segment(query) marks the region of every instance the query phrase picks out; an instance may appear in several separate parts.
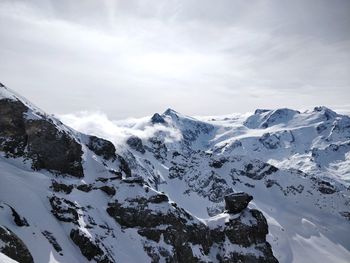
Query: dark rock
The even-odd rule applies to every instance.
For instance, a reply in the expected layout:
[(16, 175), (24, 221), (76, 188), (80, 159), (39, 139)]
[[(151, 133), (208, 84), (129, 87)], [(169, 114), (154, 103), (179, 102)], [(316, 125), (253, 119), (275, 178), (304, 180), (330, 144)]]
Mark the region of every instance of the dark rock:
[(123, 182), (131, 184), (136, 184), (141, 185), (145, 184), (145, 182), (143, 178), (139, 176), (135, 176), (137, 177), (129, 177), (122, 180)]
[(27, 221), (24, 217), (22, 218), (13, 207), (8, 205), (12, 212), (12, 215), (14, 219), (14, 221), (16, 225), (21, 227), (24, 226), (29, 226), (28, 222)]
[(256, 109), (254, 113), (254, 115), (265, 113), (270, 111), (272, 110), (266, 109)]
[(61, 183), (58, 182), (54, 180), (52, 182), (51, 188), (56, 192), (63, 192), (67, 194), (70, 194), (72, 191), (74, 187), (72, 186), (74, 185), (68, 185)]
[(260, 180), (264, 178), (269, 175), (278, 171), (278, 168), (274, 166), (267, 163), (262, 162), (258, 161), (254, 161), (256, 162), (246, 164), (244, 167), (244, 168), (245, 169), (240, 171), (240, 175), (249, 177), (250, 178), (254, 180)]
[(162, 234), (158, 229), (148, 228), (138, 229), (138, 234), (142, 235), (140, 236), (145, 236), (146, 238), (154, 241), (158, 243), (160, 240), (161, 234)]
[[(274, 257), (270, 246), (266, 241), (266, 236), (268, 232), (268, 225), (262, 213), (256, 210), (245, 210), (236, 217), (230, 217), (228, 222), (215, 228), (210, 228), (194, 218), (184, 210), (172, 204), (172, 210), (155, 210), (149, 207), (149, 203), (153, 200), (140, 196), (134, 199), (126, 200), (120, 203), (117, 200), (108, 204), (107, 213), (118, 222), (121, 226), (129, 228), (136, 228), (139, 235), (143, 236), (157, 244), (163, 236), (165, 244), (173, 246), (173, 251), (172, 255), (160, 255), (161, 246), (155, 246), (147, 240), (144, 244), (145, 250), (149, 256), (157, 262), (159, 258), (164, 257), (166, 262), (201, 262), (193, 253), (191, 246), (198, 245), (205, 255), (209, 255), (212, 247), (214, 244), (219, 257), (225, 262), (249, 262), (256, 263), (263, 262), (276, 263), (277, 261)], [(227, 238), (231, 244), (236, 244), (243, 247), (249, 247), (253, 246), (262, 253), (263, 257), (256, 257), (250, 254), (243, 254), (240, 252), (230, 254), (226, 254)], [(250, 196), (246, 197), (251, 200)]]
[(81, 184), (83, 185), (79, 185), (78, 184), (77, 189), (84, 192), (90, 192), (92, 190), (93, 186), (90, 184)]
[(0, 252), (4, 254), (10, 258), (17, 261), (17, 262), (24, 263), (34, 263), (33, 258), (30, 252), (27, 247), (21, 239), (11, 231), (8, 229), (2, 226), (0, 226), (0, 239), (1, 243), (3, 243), (0, 247)]
[(196, 192), (200, 195), (204, 197), (206, 197), (211, 201), (215, 203), (222, 202), (224, 198), (224, 196), (229, 194), (233, 192), (232, 188), (230, 187), (229, 186), (224, 178), (217, 174), (213, 171), (212, 170), (210, 176), (206, 176), (206, 177), (199, 181), (194, 177), (190, 179), (193, 181), (195, 187), (191, 189)]
[(123, 171), (125, 173), (126, 177), (131, 177), (132, 173), (131, 175), (131, 170), (127, 162), (122, 156), (118, 155), (117, 156), (117, 157), (120, 163), (120, 166), (119, 166), (122, 172)]
[(49, 199), (52, 208), (51, 213), (59, 220), (65, 222), (71, 222), (78, 225), (78, 221), (79, 217), (77, 210), (78, 209), (76, 205), (72, 202), (63, 198), (60, 198), (56, 196), (54, 196)]
[(347, 219), (349, 222), (350, 220), (350, 212), (346, 211), (342, 211), (344, 212), (340, 212), (340, 215)]
[(51, 232), (45, 230), (45, 231), (42, 232), (42, 233), (49, 242), (58, 253), (62, 251), (62, 248), (58, 243), (56, 239)]
[(113, 263), (114, 261), (109, 258), (100, 247), (82, 232), (80, 230), (76, 229), (72, 229), (70, 233), (70, 237), (75, 244), (79, 247), (81, 252), (89, 261), (93, 259), (98, 263)]
[(318, 191), (319, 191), (324, 194), (332, 194), (336, 192), (337, 192), (337, 190), (335, 186), (334, 186), (330, 183), (326, 181), (322, 181), (324, 180), (318, 182)]
[(53, 124), (46, 120), (31, 120), (26, 123), (26, 133), (28, 137), (27, 145), (28, 151), (28, 155), (33, 161), (32, 167), (36, 170), (45, 169), (57, 172), (60, 174), (68, 174), (77, 177), (83, 177), (82, 156), (83, 152), (80, 144), (75, 141), (74, 139), (64, 132), (58, 130)]
[(169, 200), (169, 198), (164, 194), (158, 194), (153, 196), (152, 196), (148, 199), (150, 203), (157, 203), (168, 202)]
[(177, 178), (181, 180), (183, 179), (183, 177), (186, 173), (186, 172), (185, 168), (178, 165), (174, 165), (169, 168), (169, 178), (172, 179)]
[(116, 191), (114, 187), (108, 186), (106, 185), (99, 188), (99, 189), (104, 192), (108, 195), (111, 196), (115, 195)]
[(224, 247), (219, 250), (217, 256), (220, 262), (242, 262), (261, 263), (259, 262), (277, 263), (278, 261), (273, 255), (271, 247), (266, 241), (266, 236), (268, 233), (268, 226), (265, 218), (262, 213), (257, 210), (251, 209), (253, 210), (246, 210), (239, 215), (239, 217), (231, 218), (226, 222), (224, 227), (221, 227), (210, 229), (210, 236), (215, 243), (223, 246), (227, 238), (233, 244), (237, 244), (243, 247), (249, 247), (253, 244), (255, 244), (255, 249), (261, 251), (264, 256), (262, 257), (255, 257), (254, 255), (244, 254), (237, 252), (233, 252), (227, 253)]
[(167, 152), (168, 150), (162, 139), (161, 139), (157, 137), (152, 137), (148, 139), (151, 144), (151, 147), (147, 147), (146, 149), (153, 153), (154, 157), (159, 160), (162, 160), (166, 158), (167, 156)]
[(246, 193), (242, 192), (238, 193), (233, 193), (224, 197), (225, 201), (225, 209), (229, 211), (227, 212), (234, 214), (242, 212), (248, 205), (249, 203), (253, 198), (252, 196)]
[(225, 158), (222, 158), (218, 160), (212, 160), (209, 164), (209, 166), (217, 169), (221, 168), (225, 162), (226, 163), (229, 160)]
[(24, 156), (25, 148), (27, 144), (27, 135), (25, 131), (25, 125), (23, 115), (27, 110), (27, 107), (19, 101), (13, 101), (9, 99), (2, 99), (0, 102), (0, 151), (4, 151), (7, 156), (15, 157)]
[(109, 160), (115, 160), (116, 158), (116, 150), (114, 145), (110, 141), (94, 136), (89, 136), (89, 143), (87, 144), (88, 148), (96, 154), (103, 157), (104, 159)]
[(104, 183), (108, 182), (109, 178), (98, 177), (95, 181), (98, 182), (98, 181)]
[(110, 169), (109, 172), (114, 175), (116, 176), (112, 178), (115, 180), (116, 179), (122, 179), (122, 173), (119, 171), (113, 170), (115, 169)]
[(81, 145), (75, 141), (72, 137), (57, 128), (50, 119), (46, 119), (44, 116), (40, 119), (30, 120), (26, 119), (24, 115), (28, 111), (28, 107), (18, 100), (2, 99), (0, 102), (0, 151), (4, 151), (7, 156), (16, 157), (24, 157), (32, 160), (32, 167), (37, 170), (44, 169), (56, 172), (60, 174), (68, 174), (77, 177), (83, 177), (83, 172), (81, 155), (82, 155)]
[(173, 212), (156, 211), (149, 208), (148, 204), (150, 201), (144, 198), (139, 198), (137, 199), (129, 200), (130, 204), (122, 205), (118, 202), (110, 203), (107, 209), (107, 213), (117, 221), (121, 225), (125, 227), (137, 228), (139, 234), (147, 237), (152, 240), (157, 241), (163, 235), (165, 244), (172, 245), (174, 254), (169, 258), (167, 258), (167, 261), (172, 262), (197, 262), (191, 248), (190, 243), (195, 244), (200, 244), (208, 254), (209, 248), (208, 233), (205, 224), (194, 224), (190, 221), (194, 218), (182, 209), (176, 207)]
[(151, 121), (153, 124), (164, 124), (166, 122), (162, 116), (160, 114), (156, 113), (152, 116)]
[(126, 142), (132, 149), (137, 151), (143, 154), (145, 153), (145, 151), (142, 141), (139, 137), (135, 136), (132, 136), (128, 138)]

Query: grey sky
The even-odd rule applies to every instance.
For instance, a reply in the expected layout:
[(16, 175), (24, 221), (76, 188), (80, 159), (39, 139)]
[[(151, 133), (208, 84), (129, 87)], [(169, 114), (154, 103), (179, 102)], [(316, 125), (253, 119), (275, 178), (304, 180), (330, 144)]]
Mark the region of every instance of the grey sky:
[(339, 109), (350, 109), (350, 0), (279, 0), (271, 1), (201, 0), (163, 1), (139, 0), (83, 0), (34, 0), (30, 1), (0, 0), (0, 81), (23, 95), (48, 112), (58, 114), (63, 114), (80, 111), (103, 111), (112, 119), (143, 116), (162, 111), (169, 107), (190, 115), (209, 115), (251, 111), (257, 108), (289, 107), (301, 109), (324, 105)]

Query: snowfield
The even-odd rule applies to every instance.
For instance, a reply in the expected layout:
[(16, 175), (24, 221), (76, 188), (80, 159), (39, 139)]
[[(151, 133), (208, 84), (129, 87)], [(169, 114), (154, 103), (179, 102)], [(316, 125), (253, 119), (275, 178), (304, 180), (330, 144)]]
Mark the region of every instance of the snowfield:
[[(30, 151), (38, 144), (37, 139), (20, 151), (16, 148), (12, 155), (0, 148), (0, 173), (0, 233), (12, 233), (24, 242), (35, 263), (59, 262), (165, 262), (167, 257), (173, 253), (173, 244), (169, 243), (167, 229), (180, 226), (186, 230), (181, 234), (186, 237), (188, 227), (197, 231), (226, 231), (230, 222), (235, 222), (248, 229), (255, 229), (261, 223), (253, 211), (260, 210), (267, 220), (269, 233), (267, 239), (277, 260), (284, 263), (350, 262), (350, 117), (338, 114), (325, 106), (304, 112), (288, 109), (266, 110), (260, 109), (251, 114), (235, 114), (223, 116), (190, 117), (169, 109), (163, 113), (144, 118), (121, 121), (111, 121), (107, 119), (66, 116), (55, 117), (47, 115), (6, 88), (0, 87), (0, 100), (8, 102), (20, 100), (29, 108), (22, 114), (26, 123), (48, 122), (37, 132), (54, 127), (53, 140), (62, 140), (62, 145), (68, 145), (64, 152), (75, 147), (81, 147), (81, 160), (71, 152), (65, 160), (71, 168), (71, 175), (49, 162), (38, 162), (39, 154), (33, 156)], [(264, 242), (246, 245), (234, 244), (227, 233), (223, 241), (207, 247), (201, 242), (189, 242), (188, 246), (194, 257), (205, 262), (223, 262), (224, 258), (234, 254), (259, 259), (266, 257)], [(248, 208), (237, 214), (226, 213), (224, 197), (235, 192), (246, 192), (254, 197)], [(159, 215), (161, 224), (130, 217), (133, 211), (148, 211), (147, 218)], [(7, 244), (0, 240), (0, 262), (15, 263), (2, 250)], [(0, 144), (13, 146), (5, 135), (0, 136)], [(12, 115), (0, 108), (0, 119)], [(106, 141), (86, 134), (91, 134), (111, 141), (113, 145)], [(85, 252), (83, 247), (89, 247), (95, 253)]]

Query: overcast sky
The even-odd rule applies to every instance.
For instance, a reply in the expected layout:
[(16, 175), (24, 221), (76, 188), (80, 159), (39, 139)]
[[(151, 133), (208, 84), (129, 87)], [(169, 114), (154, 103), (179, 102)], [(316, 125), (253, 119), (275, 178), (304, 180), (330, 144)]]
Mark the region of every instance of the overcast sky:
[(162, 112), (169, 107), (189, 115), (210, 115), (252, 111), (256, 108), (289, 107), (299, 109), (311, 108), (317, 105), (324, 105), (341, 110), (350, 109), (350, 0), (280, 0), (270, 1), (248, 0), (169, 0), (119, 0), (29, 0), (25, 1), (9, 0), (0, 0), (0, 81), (24, 96), (49, 113), (64, 114), (82, 111), (101, 111), (113, 119), (119, 119), (149, 115), (155, 112)]

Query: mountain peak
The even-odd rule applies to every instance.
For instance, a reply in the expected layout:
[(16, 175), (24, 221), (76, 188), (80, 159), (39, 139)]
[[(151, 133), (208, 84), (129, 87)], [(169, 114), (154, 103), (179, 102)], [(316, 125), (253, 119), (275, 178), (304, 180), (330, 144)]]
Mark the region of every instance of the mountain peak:
[(156, 113), (152, 116), (151, 120), (152, 124), (162, 124), (166, 122), (162, 116), (158, 113)]
[(178, 112), (170, 108), (166, 109), (166, 111), (162, 114), (164, 115), (173, 116), (173, 115), (177, 116), (180, 114)]

